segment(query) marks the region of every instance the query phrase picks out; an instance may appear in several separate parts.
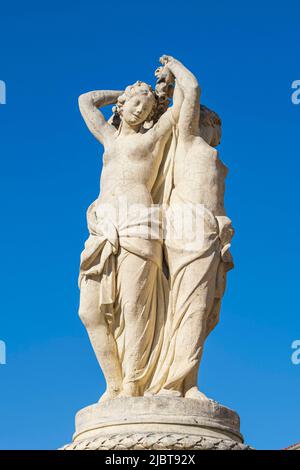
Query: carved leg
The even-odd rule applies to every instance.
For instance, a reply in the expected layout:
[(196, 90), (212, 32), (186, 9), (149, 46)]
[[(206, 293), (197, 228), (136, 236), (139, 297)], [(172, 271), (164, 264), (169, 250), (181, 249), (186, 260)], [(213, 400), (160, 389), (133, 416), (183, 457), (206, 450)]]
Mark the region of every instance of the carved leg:
[[(204, 393), (199, 390), (197, 383), (199, 364), (201, 360), (202, 355), (202, 353), (200, 358), (199, 356), (199, 363), (197, 363), (193, 370), (188, 374), (184, 382), (184, 396), (187, 398), (197, 399), (199, 400), (206, 401), (210, 399), (204, 394)], [(202, 351), (203, 353), (203, 348)]]
[[(194, 310), (195, 305), (190, 305), (185, 314), (181, 322), (177, 332), (174, 357), (170, 369), (167, 381), (164, 387), (166, 389), (179, 392), (181, 396), (186, 396), (187, 392), (197, 386), (197, 380), (198, 370), (202, 354), (205, 337), (205, 316), (206, 310), (203, 306), (201, 310)], [(160, 393), (164, 393), (163, 389)]]
[[(216, 275), (218, 263), (217, 255), (215, 259), (197, 259), (186, 265), (176, 274), (176, 278), (173, 278), (172, 293), (172, 310), (173, 320), (172, 335), (174, 339), (174, 355), (166, 382), (162, 391), (163, 394), (164, 389), (180, 391), (184, 397), (194, 398), (205, 400), (206, 396), (198, 390), (197, 383), (198, 370), (202, 355), (204, 343), (207, 335), (207, 318), (211, 310), (214, 299), (216, 282)], [(199, 276), (203, 273), (202, 277)]]
[(104, 314), (99, 310), (99, 281), (92, 277), (88, 277), (82, 280), (81, 289), (79, 315), (86, 328), (93, 348), (99, 364), (103, 372), (107, 385), (106, 393), (101, 397), (101, 401), (108, 399), (114, 398), (120, 394), (122, 381), (121, 368), (118, 356), (116, 343), (113, 336), (110, 331)]
[(122, 355), (123, 386), (121, 396), (142, 396), (148, 377), (148, 370), (151, 371), (151, 354), (156, 325), (156, 294), (157, 266), (152, 262), (128, 252), (122, 251), (118, 261), (117, 281), (118, 289), (118, 303), (125, 326), (124, 339), (124, 349)]

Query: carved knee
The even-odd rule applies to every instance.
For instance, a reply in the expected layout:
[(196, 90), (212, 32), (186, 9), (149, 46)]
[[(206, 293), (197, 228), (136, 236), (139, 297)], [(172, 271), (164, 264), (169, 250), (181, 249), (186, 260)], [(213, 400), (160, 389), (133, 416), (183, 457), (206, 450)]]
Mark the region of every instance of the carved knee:
[(124, 308), (124, 311), (125, 315), (128, 320), (136, 320), (136, 318), (138, 310), (138, 305), (135, 303), (131, 302), (127, 302)]
[(92, 308), (87, 308), (87, 306), (81, 305), (80, 304), (79, 311), (79, 316), (86, 329), (91, 329), (96, 327), (100, 325), (101, 323), (101, 319), (100, 312), (98, 309)]

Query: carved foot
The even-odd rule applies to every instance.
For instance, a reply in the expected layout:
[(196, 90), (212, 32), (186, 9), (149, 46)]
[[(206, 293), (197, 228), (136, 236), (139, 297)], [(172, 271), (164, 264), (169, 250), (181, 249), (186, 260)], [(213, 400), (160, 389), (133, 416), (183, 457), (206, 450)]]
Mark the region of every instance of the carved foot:
[(116, 390), (106, 390), (104, 394), (102, 395), (98, 401), (99, 403), (104, 402), (104, 401), (113, 399), (119, 396), (120, 396), (120, 390), (118, 389)]
[(134, 383), (130, 383), (123, 385), (123, 388), (119, 396), (122, 397), (132, 397), (139, 396), (139, 391), (138, 386)]
[(196, 386), (191, 388), (186, 392), (185, 393), (185, 398), (198, 399), (196, 400), (206, 401), (210, 401), (210, 400), (204, 393), (200, 392), (198, 388)]
[(164, 388), (160, 390), (157, 395), (160, 396), (180, 397), (182, 397), (182, 393), (180, 391), (169, 389), (164, 389)]

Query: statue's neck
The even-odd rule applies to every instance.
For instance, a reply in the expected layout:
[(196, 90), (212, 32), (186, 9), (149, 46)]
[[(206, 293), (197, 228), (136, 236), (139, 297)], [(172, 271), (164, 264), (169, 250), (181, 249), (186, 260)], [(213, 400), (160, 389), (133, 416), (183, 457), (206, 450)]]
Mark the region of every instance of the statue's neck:
[(141, 128), (141, 125), (135, 126), (131, 126), (123, 120), (122, 119), (119, 127), (119, 131), (118, 134), (122, 136), (124, 136), (135, 135), (139, 133)]

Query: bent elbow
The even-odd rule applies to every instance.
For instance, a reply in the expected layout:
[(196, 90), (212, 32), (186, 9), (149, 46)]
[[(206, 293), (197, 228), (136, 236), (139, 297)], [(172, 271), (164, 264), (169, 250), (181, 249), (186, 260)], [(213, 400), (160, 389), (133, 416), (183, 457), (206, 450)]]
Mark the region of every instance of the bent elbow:
[(79, 108), (80, 110), (84, 108), (89, 104), (90, 100), (89, 93), (84, 93), (79, 96), (78, 101)]
[(184, 89), (185, 87), (185, 91), (196, 97), (200, 98), (201, 93), (201, 89), (197, 80), (194, 76), (190, 76), (192, 77), (187, 78), (185, 84)]
[(191, 90), (195, 94), (197, 94), (200, 98), (201, 90), (199, 84), (196, 78), (194, 77), (190, 80), (190, 84), (189, 86)]
[(82, 108), (84, 103), (85, 97), (84, 99), (84, 94), (83, 94), (79, 96), (78, 99), (78, 104), (80, 111)]

